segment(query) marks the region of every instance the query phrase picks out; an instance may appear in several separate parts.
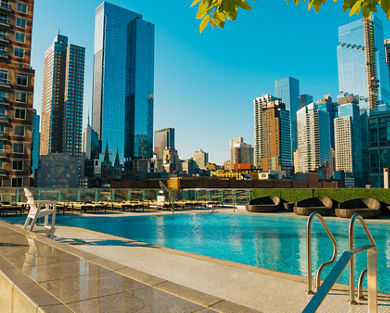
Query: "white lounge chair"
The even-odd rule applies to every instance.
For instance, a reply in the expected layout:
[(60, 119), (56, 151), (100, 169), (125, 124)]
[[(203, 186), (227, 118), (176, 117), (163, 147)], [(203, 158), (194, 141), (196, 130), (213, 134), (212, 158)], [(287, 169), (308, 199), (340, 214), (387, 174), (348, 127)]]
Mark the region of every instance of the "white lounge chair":
[[(33, 231), (35, 225), (38, 218), (45, 217), (44, 226), (45, 230), (47, 230), (49, 237), (53, 238), (55, 230), (56, 206), (56, 201), (44, 200), (34, 200), (32, 193), (26, 188), (24, 188), (25, 195), (27, 199), (27, 204), (30, 209), (26, 221), (23, 228), (28, 230)], [(48, 217), (52, 215), (51, 224), (48, 223)]]

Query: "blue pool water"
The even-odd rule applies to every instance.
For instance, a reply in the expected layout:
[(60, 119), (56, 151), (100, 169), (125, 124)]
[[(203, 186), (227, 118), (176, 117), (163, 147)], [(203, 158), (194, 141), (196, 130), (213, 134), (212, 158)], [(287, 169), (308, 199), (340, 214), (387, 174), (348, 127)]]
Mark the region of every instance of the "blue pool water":
[[(306, 276), (306, 223), (307, 219), (282, 216), (260, 216), (218, 213), (203, 213), (199, 214), (185, 214), (150, 216), (122, 217), (85, 217), (78, 215), (57, 216), (57, 224), (62, 225), (80, 227), (109, 234), (176, 249), (221, 259), (303, 276)], [(390, 293), (390, 223), (384, 223), (368, 222), (369, 228), (378, 246), (378, 287), (380, 291)], [(332, 253), (332, 245), (330, 240), (318, 220), (314, 220), (312, 228), (312, 244), (314, 269), (316, 270), (320, 264), (331, 259)], [(338, 244), (339, 254), (348, 249), (348, 220), (327, 220), (327, 224), (334, 235)], [(355, 227), (355, 247), (370, 243), (358, 221)], [(356, 280), (361, 272), (366, 266), (366, 252), (356, 255)], [(348, 267), (337, 282), (348, 284)], [(5, 218), (9, 222), (20, 223), (20, 218)], [(322, 278), (325, 278), (332, 266), (324, 269)]]

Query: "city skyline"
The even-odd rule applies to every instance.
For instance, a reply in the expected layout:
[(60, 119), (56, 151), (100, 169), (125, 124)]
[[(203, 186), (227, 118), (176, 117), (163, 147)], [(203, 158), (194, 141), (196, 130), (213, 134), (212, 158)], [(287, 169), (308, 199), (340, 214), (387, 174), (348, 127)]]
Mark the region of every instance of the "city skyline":
[[(186, 3), (179, 4), (173, 12), (168, 12), (155, 1), (144, 3), (125, 1), (111, 1), (111, 3), (142, 14), (144, 18), (156, 25), (155, 123), (154, 130), (173, 126), (176, 130), (176, 145), (182, 159), (189, 158), (195, 150), (202, 148), (210, 153), (210, 161), (221, 164), (229, 159), (227, 138), (240, 136), (245, 138), (249, 144), (253, 144), (252, 115), (252, 99), (264, 93), (272, 92), (275, 80), (290, 76), (300, 80), (300, 93), (313, 95), (315, 102), (327, 93), (336, 98), (338, 90), (336, 49), (337, 43), (337, 27), (359, 19), (359, 17), (341, 13), (340, 5), (325, 6), (318, 15), (304, 6), (297, 7), (283, 3), (274, 4), (262, 3), (255, 6), (253, 12), (240, 12), (238, 20), (228, 24), (223, 31), (207, 29), (201, 36), (198, 30), (198, 21), (194, 19), (196, 12)], [(72, 1), (68, 1), (66, 6), (60, 1), (55, 3), (43, 0), (35, 5), (40, 13), (34, 21), (34, 34), (41, 34), (33, 37), (33, 65), (37, 74), (34, 105), (40, 113), (42, 69), (42, 52), (52, 38), (53, 31), (59, 28), (70, 37), (74, 43), (86, 47), (86, 69), (84, 119), (84, 126), (91, 110), (92, 98), (93, 36), (94, 10), (102, 1), (91, 1), (77, 5), (78, 9), (76, 13)], [(257, 16), (267, 10), (277, 10), (284, 20), (268, 34), (265, 30), (267, 18), (259, 24)], [(263, 40), (281, 40), (292, 49), (289, 56), (284, 55), (282, 51), (273, 53), (257, 49)], [(59, 18), (53, 21), (49, 16), (63, 6), (65, 17), (68, 10), (76, 15), (72, 22)], [(379, 16), (384, 22), (385, 39), (389, 33), (388, 21), (380, 13)], [(232, 46), (231, 39), (236, 38), (240, 33), (239, 48)], [(199, 119), (188, 120), (188, 115), (193, 113), (195, 109), (198, 113)], [(286, 25), (299, 18), (295, 26), (286, 30)], [(180, 9), (180, 17), (173, 24), (170, 19), (177, 14)], [(306, 42), (307, 49), (298, 49), (301, 40)], [(312, 57), (310, 46), (314, 48), (322, 45)], [(223, 123), (215, 121), (214, 114), (219, 114)], [(321, 39), (316, 39), (316, 32), (325, 32)], [(323, 22), (333, 15), (336, 16), (324, 26)], [(214, 125), (212, 132), (213, 136), (205, 136), (211, 130), (209, 125)], [(311, 29), (303, 28), (303, 24), (311, 24)], [(239, 108), (240, 114), (234, 114), (235, 108)], [(228, 129), (223, 124), (233, 124)], [(247, 47), (252, 47), (253, 51), (249, 53)], [(238, 74), (241, 80), (235, 79)], [(318, 64), (313, 61), (322, 60)], [(176, 23), (182, 27), (175, 27)]]

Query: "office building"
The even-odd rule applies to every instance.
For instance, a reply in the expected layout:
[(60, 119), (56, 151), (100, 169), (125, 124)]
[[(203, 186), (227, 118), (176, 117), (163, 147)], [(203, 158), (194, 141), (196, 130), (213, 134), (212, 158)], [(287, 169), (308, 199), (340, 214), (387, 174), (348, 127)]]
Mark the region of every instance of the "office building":
[(386, 62), (383, 31), (383, 24), (377, 16), (372, 15), (370, 19), (362, 19), (339, 27), (338, 31), (339, 43), (337, 47), (339, 92), (342, 96), (347, 95), (352, 95), (360, 98), (360, 107), (370, 112), (378, 105), (390, 102), (389, 68)]
[(195, 163), (196, 163), (199, 168), (202, 168), (206, 166), (208, 162), (209, 158), (208, 153), (200, 149), (200, 151), (195, 151), (193, 154), (193, 159)]
[(36, 109), (33, 109), (33, 114), (32, 118), (33, 122), (32, 137), (32, 141), (31, 162), (31, 172), (35, 179), (36, 178), (35, 171), (38, 169), (40, 152), (40, 115), (38, 115)]
[(312, 103), (298, 110), (297, 115), (298, 145), (298, 169), (295, 171), (304, 173), (315, 170), (324, 165), (331, 162), (331, 148), (329, 122), (329, 113), (323, 110), (319, 109), (315, 103)]
[(324, 98), (317, 101), (317, 105), (319, 109), (328, 112), (329, 116), (330, 133), (331, 147), (333, 148), (335, 147), (334, 130), (334, 120), (338, 115), (338, 104), (332, 102), (332, 98), (330, 95), (326, 95)]
[(154, 153), (156, 154), (158, 158), (162, 159), (163, 157), (164, 150), (167, 148), (174, 148), (175, 146), (175, 133), (174, 128), (167, 128), (159, 130), (158, 130), (154, 132)]
[(334, 119), (335, 147), (335, 167), (336, 171), (343, 171), (354, 179), (354, 184), (347, 187), (363, 187), (363, 174), (362, 153), (363, 149), (362, 144), (362, 135), (360, 113), (357, 98), (354, 102), (343, 104), (338, 107), (338, 117)]
[(292, 162), (290, 134), (290, 114), (286, 107), (285, 103), (280, 99), (268, 94), (266, 94), (253, 100), (254, 105), (255, 153), (255, 166), (265, 171), (272, 170), (284, 170), (291, 174), (292, 172)]
[(0, 7), (0, 187), (29, 187), (31, 178), (31, 154), (33, 107), (34, 71), (30, 66), (32, 29), (34, 0), (8, 1), (1, 0)]
[(383, 168), (390, 168), (390, 134), (389, 130), (390, 120), (390, 111), (380, 112), (373, 111), (368, 120), (369, 124), (368, 126), (370, 142), (369, 149), (370, 174), (369, 181), (373, 188), (383, 188)]
[(300, 108), (301, 108), (313, 102), (313, 96), (307, 94), (303, 94), (299, 96), (299, 100)]
[(151, 158), (153, 153), (154, 65), (154, 25), (143, 20), (142, 15), (108, 3), (104, 2), (96, 9), (95, 17), (94, 68), (92, 127), (98, 135), (100, 153), (108, 145), (109, 151), (116, 155), (117, 151), (122, 165), (126, 159), (126, 166), (131, 167), (131, 161), (135, 158)]
[(281, 99), (285, 104), (286, 110), (290, 112), (290, 116), (291, 122), (290, 126), (291, 146), (291, 155), (297, 148), (297, 136), (296, 115), (297, 109), (298, 111), (300, 107), (299, 90), (299, 80), (291, 77), (289, 77), (282, 79), (275, 81), (275, 96)]
[[(389, 39), (385, 39), (384, 41), (385, 55), (385, 59), (387, 64), (389, 68), (389, 77), (390, 75), (390, 37)], [(389, 79), (390, 81), (390, 76)]]
[(68, 37), (58, 33), (54, 38), (51, 46), (46, 50), (44, 60), (43, 90), (42, 95), (42, 117), (40, 151), (40, 155), (46, 155), (50, 153), (70, 153), (70, 155), (81, 157), (83, 107), (84, 85), (85, 49), (86, 48), (68, 43)]
[(87, 126), (84, 129), (82, 135), (82, 147), (81, 151), (84, 153), (85, 157), (85, 159), (91, 159), (92, 157), (91, 149), (92, 145), (92, 136), (93, 130), (90, 124), (89, 117), (88, 118)]
[(244, 143), (243, 138), (241, 137), (235, 137), (237, 138), (233, 138), (229, 139), (230, 157), (230, 161), (232, 165), (237, 164), (248, 164), (253, 165), (253, 147), (249, 144)]

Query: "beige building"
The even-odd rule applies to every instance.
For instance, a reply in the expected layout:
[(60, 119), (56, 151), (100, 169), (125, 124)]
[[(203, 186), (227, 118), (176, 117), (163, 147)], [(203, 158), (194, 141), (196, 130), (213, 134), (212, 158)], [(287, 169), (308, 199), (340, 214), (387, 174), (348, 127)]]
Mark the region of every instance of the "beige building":
[(58, 153), (69, 153), (73, 156), (80, 156), (82, 148), (82, 123), (83, 109), (84, 75), (85, 48), (68, 43), (68, 37), (60, 34), (57, 34), (53, 41), (52, 45), (46, 50), (44, 60), (44, 68), (43, 83), (41, 124), (40, 155), (46, 155), (51, 152)]
[(230, 161), (232, 165), (237, 164), (244, 163), (248, 163), (252, 165), (253, 165), (253, 147), (249, 144), (244, 143), (243, 138), (241, 137), (234, 137), (236, 138), (231, 138), (229, 141), (230, 155)]
[(353, 172), (353, 156), (352, 141), (352, 137), (351, 116), (345, 116), (334, 119), (335, 135), (335, 155), (336, 171), (340, 171), (342, 170), (346, 172)]
[(195, 151), (193, 154), (193, 159), (199, 168), (204, 168), (208, 162), (208, 153), (203, 151), (201, 148), (200, 151)]
[(30, 66), (33, 13), (34, 0), (24, 0), (22, 1), (1, 1), (0, 12), (0, 187), (21, 187), (30, 185), (31, 175), (30, 169), (31, 165), (32, 119), (34, 80), (34, 71)]

